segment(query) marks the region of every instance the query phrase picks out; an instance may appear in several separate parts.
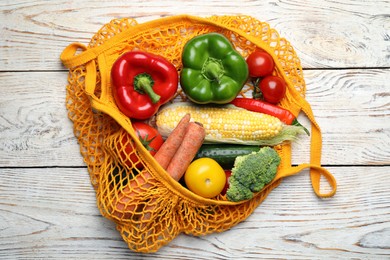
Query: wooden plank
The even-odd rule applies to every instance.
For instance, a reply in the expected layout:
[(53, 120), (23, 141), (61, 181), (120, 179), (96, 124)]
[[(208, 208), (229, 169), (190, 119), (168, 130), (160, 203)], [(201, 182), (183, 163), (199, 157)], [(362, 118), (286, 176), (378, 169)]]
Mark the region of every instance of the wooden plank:
[[(334, 165), (359, 165), (390, 164), (390, 128), (389, 121), (384, 119), (389, 116), (389, 92), (387, 80), (390, 76), (390, 70), (309, 70), (304, 71), (307, 83), (307, 98), (311, 105), (317, 120), (321, 127), (323, 134), (323, 164)], [(21, 79), (21, 73), (0, 73), (0, 84), (2, 91), (0, 98), (0, 166), (12, 167), (17, 166), (85, 166), (79, 153), (79, 147), (73, 135), (72, 124), (67, 117), (67, 112), (65, 108), (65, 91), (67, 72), (24, 72)], [(309, 161), (309, 137), (303, 135), (300, 140), (294, 143), (293, 162), (296, 164)], [(305, 125), (309, 126), (307, 119), (302, 113), (298, 119)], [(28, 78), (28, 86), (23, 78)]]
[[(67, 84), (67, 73), (63, 72), (54, 72), (36, 73), (31, 72), (27, 73), (0, 73), (0, 85), (3, 93), (0, 98), (1, 109), (0, 112), (0, 166), (62, 166), (83, 165), (82, 159), (79, 153), (78, 145), (73, 133), (71, 121), (67, 118), (67, 112), (65, 106), (65, 88)], [(24, 79), (28, 79), (27, 83)]]
[(137, 18), (140, 23), (163, 16), (182, 14), (189, 14), (202, 16), (246, 14), (267, 22), (283, 36), (291, 42), (302, 61), (302, 66), (307, 68), (330, 67), (388, 67), (390, 42), (388, 15), (390, 11), (390, 5), (388, 1), (363, 1), (351, 0), (339, 2), (322, 0), (316, 1), (307, 1), (301, 0), (280, 2), (260, 1), (243, 1), (239, 2), (231, 0), (221, 1), (173, 1), (167, 2), (156, 0), (146, 1), (134, 1), (124, 4), (120, 2), (103, 2), (96, 5), (96, 1), (81, 1), (75, 4), (68, 1), (42, 2), (19, 1), (7, 1), (0, 6), (0, 18), (2, 22), (0, 42), (0, 71), (53, 70), (63, 69), (59, 59), (60, 54), (67, 45), (73, 42), (81, 42), (87, 45), (90, 38), (105, 24), (114, 18), (131, 17)]
[(122, 259), (136, 257), (144, 259), (193, 259), (194, 255), (198, 259), (286, 258), (313, 259), (325, 258), (362, 259), (382, 259), (389, 258), (390, 238), (390, 206), (389, 177), (390, 167), (328, 167), (338, 181), (338, 191), (335, 197), (328, 199), (318, 199), (312, 191), (307, 171), (284, 180), (255, 211), (248, 219), (226, 232), (199, 237), (181, 235), (155, 254), (143, 255), (131, 252), (122, 240), (113, 223), (101, 217), (95, 203), (95, 196), (86, 169), (58, 168), (18, 169), (0, 169), (0, 258), (16, 258), (26, 256), (33, 258), (84, 258), (105, 259), (109, 258)]
[[(390, 98), (387, 80), (390, 70), (372, 70), (315, 70), (303, 71), (307, 84), (307, 99), (311, 106), (314, 114), (323, 134), (323, 164), (349, 165), (360, 164), (358, 165), (390, 164), (390, 123), (388, 119), (390, 112)], [(302, 156), (308, 160), (309, 156), (309, 145), (308, 138), (295, 142), (294, 146), (299, 152), (293, 154), (293, 161), (297, 163), (302, 162)], [(307, 118), (301, 113), (299, 119), (305, 125), (309, 126)]]

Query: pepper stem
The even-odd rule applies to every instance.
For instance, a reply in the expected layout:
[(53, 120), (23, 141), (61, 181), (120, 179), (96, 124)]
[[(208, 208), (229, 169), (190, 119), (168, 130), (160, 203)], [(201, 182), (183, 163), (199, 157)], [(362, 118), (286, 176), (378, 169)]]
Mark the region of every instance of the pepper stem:
[(160, 96), (153, 91), (154, 80), (152, 78), (149, 74), (145, 73), (142, 73), (135, 76), (134, 79), (133, 83), (135, 91), (139, 92), (141, 94), (145, 94), (145, 93), (151, 98), (152, 102), (152, 103), (156, 103), (160, 100)]
[(224, 68), (222, 63), (220, 60), (210, 57), (209, 57), (203, 65), (202, 70), (202, 75), (206, 78), (211, 81), (217, 81), (218, 83), (220, 82), (220, 78), (224, 75)]

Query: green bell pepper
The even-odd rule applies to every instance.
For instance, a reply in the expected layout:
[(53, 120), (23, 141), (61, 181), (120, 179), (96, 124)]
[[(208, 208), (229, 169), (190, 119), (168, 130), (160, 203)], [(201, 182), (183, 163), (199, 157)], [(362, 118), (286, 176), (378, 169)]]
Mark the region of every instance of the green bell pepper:
[(230, 41), (224, 35), (217, 33), (209, 33), (192, 38), (186, 43), (183, 50), (182, 57), (183, 68), (181, 72), (180, 83), (183, 90), (189, 99), (195, 103), (202, 104), (212, 103), (221, 104), (229, 103), (237, 96), (245, 84), (248, 78), (249, 72), (247, 64), (245, 60), (234, 48)]

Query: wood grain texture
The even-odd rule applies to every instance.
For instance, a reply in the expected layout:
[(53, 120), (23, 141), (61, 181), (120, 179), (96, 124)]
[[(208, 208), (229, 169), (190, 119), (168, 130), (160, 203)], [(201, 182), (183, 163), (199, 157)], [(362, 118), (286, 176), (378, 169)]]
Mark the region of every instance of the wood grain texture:
[[(41, 1), (3, 0), (0, 4), (0, 252), (0, 259), (390, 259), (390, 120), (390, 4), (389, 0), (366, 1), (362, 0), (331, 1), (325, 0), (260, 1), (256, 0), (162, 1), (158, 0), (108, 1), (67, 1), (63, 0)], [(313, 192), (307, 170), (284, 180), (255, 211), (249, 218), (226, 232), (199, 237), (181, 235), (155, 254), (138, 254), (130, 251), (116, 230), (114, 223), (102, 217), (96, 205), (96, 198), (65, 108), (65, 87), (67, 83), (67, 71), (59, 60), (60, 53), (68, 45), (74, 42), (88, 43), (91, 37), (105, 24), (115, 18), (131, 17), (143, 22), (164, 16), (186, 14), (202, 16), (246, 14), (267, 22), (291, 43), (301, 60), (307, 85), (307, 96), (323, 134), (323, 153), (322, 162), (338, 181), (338, 190), (335, 197), (328, 199), (318, 199)], [(293, 165), (309, 161), (309, 139), (303, 135), (293, 146)], [(310, 125), (302, 112), (297, 119), (305, 125)], [(328, 189), (324, 181), (321, 188)]]
[(284, 180), (255, 211), (248, 219), (226, 232), (199, 237), (181, 235), (155, 254), (143, 255), (130, 252), (112, 223), (100, 216), (95, 203), (95, 195), (85, 168), (79, 169), (60, 168), (22, 169), (0, 169), (0, 258), (17, 258), (24, 255), (32, 258), (91, 259), (113, 259), (137, 258), (148, 259), (248, 259), (271, 258), (328, 259), (332, 258), (383, 259), (390, 257), (390, 227), (390, 194), (387, 175), (390, 167), (328, 167), (338, 180), (339, 191), (333, 199), (318, 199), (312, 191), (307, 170)]
[(65, 103), (65, 88), (67, 84), (67, 74), (62, 72), (29, 73), (25, 72), (21, 73), (0, 73), (0, 84), (3, 94), (0, 98), (0, 137), (1, 149), (0, 165), (5, 166), (63, 166), (82, 165), (82, 161), (78, 152), (78, 145), (73, 133), (72, 124), (68, 118)]
[(245, 14), (267, 22), (292, 43), (302, 62), (303, 67), (312, 68), (337, 67), (388, 67), (390, 58), (390, 16), (390, 1), (370, 1), (352, 0), (336, 2), (327, 0), (309, 1), (300, 0), (290, 1), (200, 1), (132, 1), (128, 3), (120, 1), (83, 1), (71, 2), (67, 1), (35, 2), (37, 1), (5, 1), (0, 7), (2, 22), (0, 42), (0, 71), (53, 70), (63, 69), (58, 59), (61, 52), (67, 45), (73, 42), (80, 42), (87, 44), (92, 36), (106, 23), (114, 18), (131, 17), (136, 18), (140, 23), (163, 16), (182, 14), (189, 14), (202, 16), (219, 15), (230, 15)]
[[(390, 89), (387, 80), (390, 69), (358, 70), (314, 70), (304, 71), (305, 78), (307, 83), (307, 99), (311, 106), (317, 121), (323, 133), (323, 163), (341, 165), (373, 165), (390, 164), (390, 124), (388, 119), (390, 115)], [(308, 161), (309, 156), (307, 148), (309, 143), (307, 138), (299, 142), (295, 142), (294, 146), (300, 152), (292, 154), (295, 163), (302, 162), (300, 158), (303, 152)], [(304, 115), (300, 116), (302, 123), (306, 122)]]

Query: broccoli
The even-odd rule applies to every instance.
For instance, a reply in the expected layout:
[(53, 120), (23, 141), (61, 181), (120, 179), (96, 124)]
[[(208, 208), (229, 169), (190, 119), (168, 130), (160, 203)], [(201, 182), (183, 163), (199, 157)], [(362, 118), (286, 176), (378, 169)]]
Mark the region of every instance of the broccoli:
[(257, 152), (253, 152), (250, 154), (237, 157), (234, 163), (231, 176), (229, 179), (229, 187), (226, 193), (228, 200), (233, 201), (238, 201), (250, 199), (253, 197), (253, 193), (259, 191), (264, 188), (264, 186), (271, 182), (274, 178), (281, 160), (280, 157), (275, 150), (270, 147), (263, 147)]

